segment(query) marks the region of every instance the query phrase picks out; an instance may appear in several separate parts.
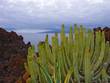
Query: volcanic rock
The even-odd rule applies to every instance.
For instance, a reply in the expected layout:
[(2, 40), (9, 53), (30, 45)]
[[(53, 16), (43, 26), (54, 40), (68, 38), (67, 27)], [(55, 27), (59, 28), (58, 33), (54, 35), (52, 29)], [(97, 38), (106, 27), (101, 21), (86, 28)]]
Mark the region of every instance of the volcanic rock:
[(24, 43), (23, 38), (24, 37), (17, 35), (15, 32), (11, 31), (13, 32), (8, 32), (2, 28), (0, 28), (0, 83), (15, 83), (16, 79), (17, 81), (18, 79), (21, 75), (23, 75), (25, 69), (24, 68), (24, 62), (26, 61), (26, 57), (29, 45), (30, 47), (31, 45), (30, 43), (26, 44)]
[(103, 27), (105, 28), (97, 27), (99, 28), (94, 28), (94, 32), (101, 31), (101, 32), (104, 31), (105, 37), (105, 41), (108, 41), (110, 44), (110, 28), (108, 27)]

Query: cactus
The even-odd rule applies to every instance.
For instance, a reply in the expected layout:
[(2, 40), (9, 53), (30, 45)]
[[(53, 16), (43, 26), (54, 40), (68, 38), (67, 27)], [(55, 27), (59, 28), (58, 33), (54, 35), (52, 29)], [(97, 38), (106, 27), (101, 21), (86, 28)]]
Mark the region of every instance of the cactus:
[[(110, 77), (107, 73), (106, 71), (107, 67), (106, 67), (109, 62), (110, 58), (110, 47), (108, 43), (105, 43), (104, 33), (102, 32), (96, 32), (96, 36), (94, 39), (94, 34), (93, 30), (87, 29), (89, 30), (85, 29), (82, 25), (80, 27), (75, 24), (74, 27), (74, 31), (73, 33), (72, 26), (70, 27), (70, 31), (68, 36), (65, 35), (64, 27), (65, 27), (63, 23), (62, 27), (62, 30), (60, 34), (61, 42), (60, 42), (58, 38), (58, 34), (56, 32), (55, 34), (52, 38), (52, 47), (50, 47), (48, 40), (48, 35), (46, 36), (44, 44), (40, 44), (38, 45), (38, 49), (39, 57), (37, 57), (35, 56), (34, 47), (30, 47), (28, 51), (27, 62), (26, 66), (25, 64), (27, 70), (31, 76), (31, 78), (27, 80), (29, 81), (27, 82), (34, 83), (81, 83), (83, 80), (83, 83), (92, 83), (93, 81), (99, 81), (102, 83), (108, 83), (108, 80)], [(100, 82), (96, 82), (98, 83)]]

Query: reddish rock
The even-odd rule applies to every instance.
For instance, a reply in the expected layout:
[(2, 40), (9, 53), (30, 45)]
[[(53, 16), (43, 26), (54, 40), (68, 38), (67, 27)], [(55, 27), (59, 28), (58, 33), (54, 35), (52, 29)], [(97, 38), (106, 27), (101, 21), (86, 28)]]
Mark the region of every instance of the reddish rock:
[(24, 43), (23, 38), (23, 37), (16, 34), (16, 33), (12, 31), (13, 32), (8, 32), (5, 30), (1, 28), (0, 29), (0, 83), (15, 83), (16, 79), (17, 81), (19, 77), (23, 75), (23, 72), (25, 71), (24, 64), (25, 60), (26, 62), (26, 57), (29, 45), (30, 47), (31, 45), (30, 43), (26, 44)]
[(105, 32), (105, 38), (107, 42), (108, 40), (110, 44), (110, 28), (106, 27), (104, 29), (103, 27), (103, 31)]
[(100, 32), (104, 31), (105, 36), (105, 40), (109, 42), (110, 44), (110, 28), (108, 27), (103, 27), (105, 28), (97, 27), (99, 28), (94, 28), (94, 33), (98, 31), (102, 31)]

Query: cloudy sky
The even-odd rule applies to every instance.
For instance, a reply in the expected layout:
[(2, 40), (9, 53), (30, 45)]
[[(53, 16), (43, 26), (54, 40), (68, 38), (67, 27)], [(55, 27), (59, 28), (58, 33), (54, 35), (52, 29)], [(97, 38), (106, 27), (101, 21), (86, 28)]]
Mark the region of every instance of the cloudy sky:
[(37, 28), (41, 29), (48, 28), (57, 28), (63, 23), (68, 24), (66, 25), (77, 23), (77, 24), (81, 24), (89, 26), (97, 26), (95, 25), (101, 26), (105, 26), (105, 25), (109, 26), (110, 22), (110, 0), (0, 0), (0, 26), (7, 28)]

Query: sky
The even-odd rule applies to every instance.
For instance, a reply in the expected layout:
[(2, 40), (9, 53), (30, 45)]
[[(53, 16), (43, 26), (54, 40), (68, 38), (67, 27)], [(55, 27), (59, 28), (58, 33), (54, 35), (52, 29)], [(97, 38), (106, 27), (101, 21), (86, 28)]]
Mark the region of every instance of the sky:
[(50, 28), (51, 29), (55, 29), (59, 28), (59, 26), (63, 23), (66, 25), (76, 24), (75, 23), (84, 25), (89, 27), (90, 26), (110, 26), (110, 0), (0, 0), (0, 26), (5, 28), (18, 29), (24, 29), (22, 28), (31, 29), (29, 28), (38, 29), (46, 29)]

